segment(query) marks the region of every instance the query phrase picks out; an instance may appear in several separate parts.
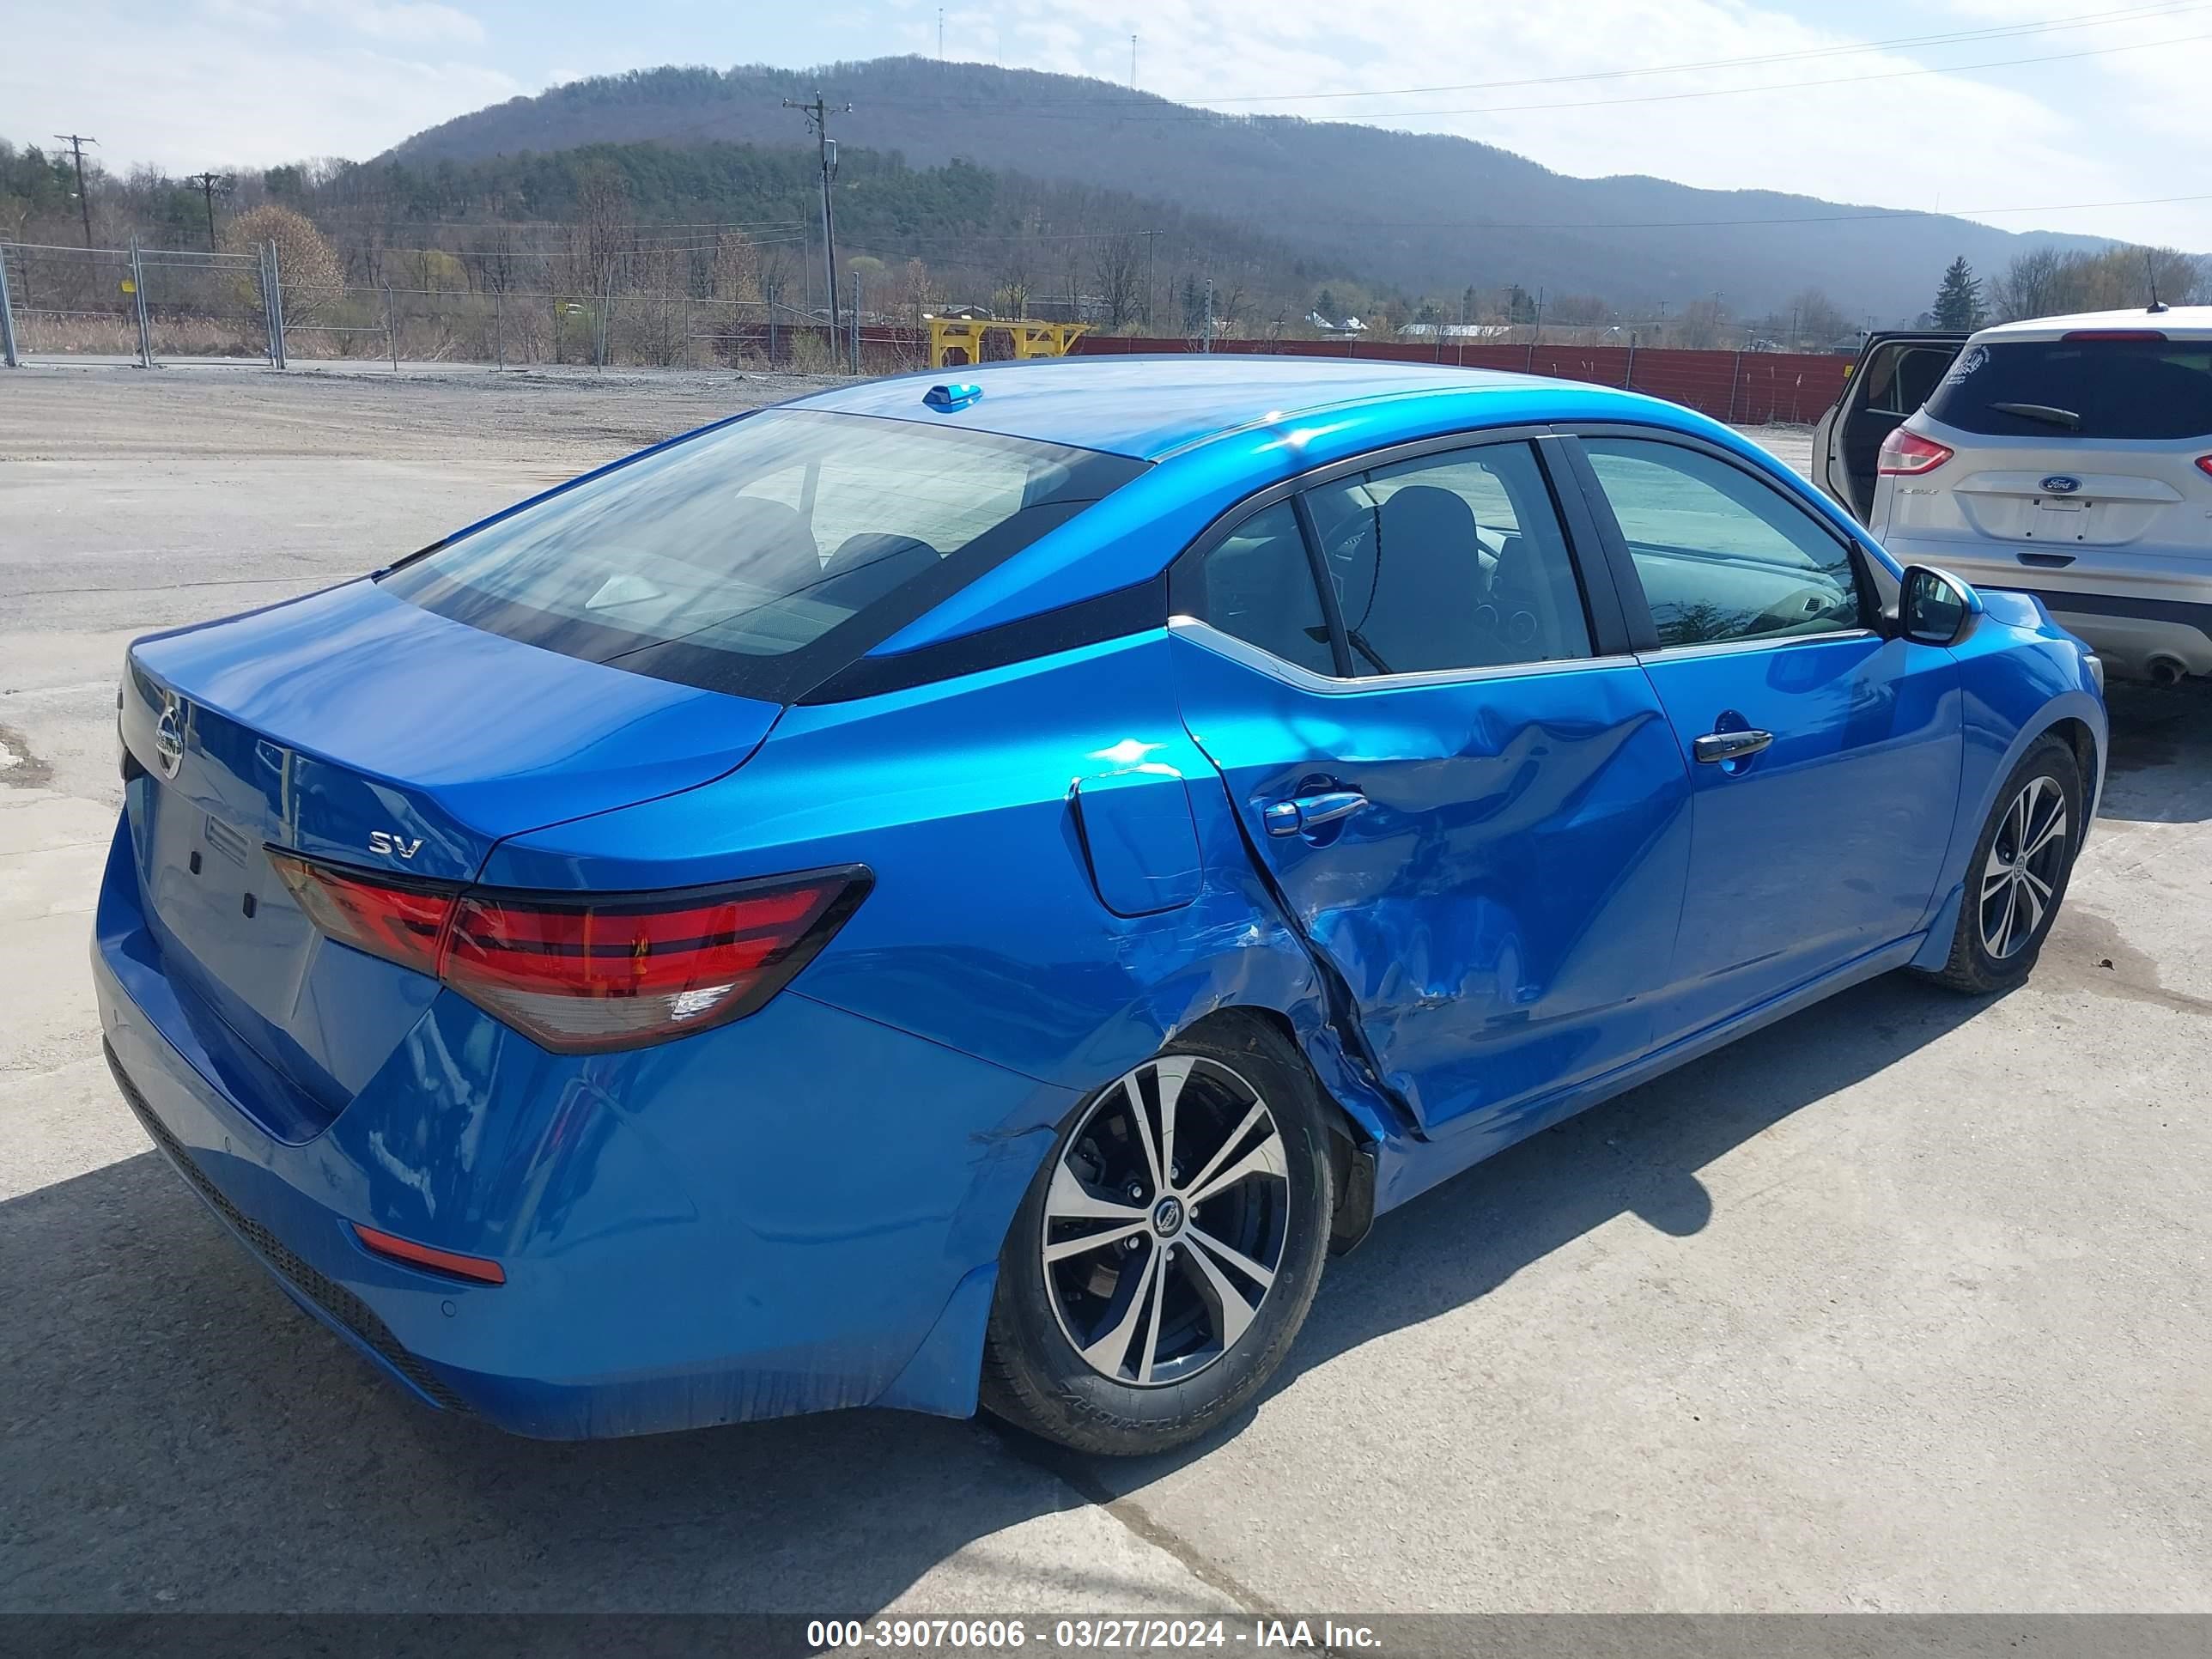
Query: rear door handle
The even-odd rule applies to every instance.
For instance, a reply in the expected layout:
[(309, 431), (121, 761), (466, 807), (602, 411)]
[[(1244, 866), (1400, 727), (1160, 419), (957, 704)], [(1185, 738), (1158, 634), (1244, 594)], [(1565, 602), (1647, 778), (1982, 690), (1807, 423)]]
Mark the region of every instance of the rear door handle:
[(1765, 730), (1747, 729), (1711, 732), (1697, 737), (1693, 743), (1693, 756), (1698, 763), (1714, 763), (1745, 757), (1764, 750), (1774, 742), (1774, 733)]
[(1357, 789), (1318, 792), (1270, 803), (1263, 809), (1262, 816), (1267, 832), (1272, 836), (1284, 837), (1304, 833), (1343, 819), (1367, 807), (1369, 799)]

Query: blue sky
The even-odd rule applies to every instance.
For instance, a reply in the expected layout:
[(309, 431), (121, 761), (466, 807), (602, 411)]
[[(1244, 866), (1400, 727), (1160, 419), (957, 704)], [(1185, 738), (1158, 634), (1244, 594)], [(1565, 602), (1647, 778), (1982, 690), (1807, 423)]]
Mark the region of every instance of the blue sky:
[[(2010, 228), (2072, 228), (2212, 250), (2212, 126), (2202, 107), (2212, 79), (2212, 0), (1922, 0), (1921, 3), (1817, 4), (1809, 0), (1401, 0), (1374, 9), (1330, 0), (1004, 0), (944, 8), (946, 56), (1127, 80), (1134, 33), (1139, 87), (1188, 101), (1452, 132), (1500, 144), (1568, 173), (1650, 173), (1706, 186), (1796, 189), (1836, 199), (1966, 213)], [(76, 0), (13, 8), (0, 63), (0, 135), (22, 143), (69, 129), (97, 136), (111, 167), (143, 161), (192, 169), (337, 155), (363, 157), (437, 120), (580, 76), (668, 63), (810, 64), (903, 52), (937, 52), (939, 7), (900, 0), (834, 0), (817, 7), (642, 0), (615, 10), (575, 0)], [(1336, 96), (1397, 88), (1443, 88), (1386, 96)]]

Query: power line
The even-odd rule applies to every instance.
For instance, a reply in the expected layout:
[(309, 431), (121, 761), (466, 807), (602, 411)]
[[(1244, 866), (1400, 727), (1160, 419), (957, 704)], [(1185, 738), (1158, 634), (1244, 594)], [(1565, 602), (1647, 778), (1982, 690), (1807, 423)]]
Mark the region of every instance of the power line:
[(1561, 230), (1593, 231), (1748, 227), (1943, 217), (1969, 218), (2030, 213), (2081, 211), (2115, 208), (2185, 204), (2212, 200), (2212, 192), (2156, 198), (1950, 210), (1874, 210), (1836, 214), (1630, 222), (1377, 221), (1347, 221), (1340, 215), (1301, 219), (1270, 214), (1268, 224), (1327, 223), (1352, 230), (1399, 229)]
[[(1535, 103), (1372, 112), (1368, 119), (1498, 114), (1620, 106), (1848, 85), (2069, 61), (2185, 45), (2212, 38), (2212, 33), (1997, 60), (1795, 81), (1638, 95), (1624, 98), (1565, 100)], [(1257, 123), (1299, 120), (1303, 118), (1263, 113), (1241, 115), (1173, 104), (1133, 105), (1114, 118), (1118, 122), (1232, 121)], [(1064, 107), (1007, 103), (1000, 107), (1018, 110), (1032, 119), (1097, 119), (1095, 115)], [(979, 106), (903, 102), (896, 106), (908, 108), (957, 108), (975, 113)]]

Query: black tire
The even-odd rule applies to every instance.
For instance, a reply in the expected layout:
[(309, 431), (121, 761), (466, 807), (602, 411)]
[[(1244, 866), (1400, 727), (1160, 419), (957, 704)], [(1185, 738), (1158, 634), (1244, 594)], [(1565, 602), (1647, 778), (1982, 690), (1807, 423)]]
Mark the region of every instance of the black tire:
[[(2063, 900), (2082, 830), (2083, 787), (2077, 759), (2068, 743), (2048, 734), (2032, 744), (1999, 792), (1966, 868), (1964, 895), (1948, 958), (1943, 969), (1925, 975), (1949, 988), (1969, 994), (1985, 994), (2018, 985), (2031, 972)], [(2042, 821), (2033, 816), (2032, 793), (2045, 803), (2054, 787), (2063, 805), (2062, 849), (2045, 864), (2021, 860), (2050, 890), (2047, 896), (2016, 878), (2010, 884), (2014, 909), (2004, 912), (2000, 871), (2014, 866), (2007, 854), (2017, 852), (2021, 803), (2032, 801), (2028, 836), (2033, 841)], [(1986, 913), (1982, 896), (1994, 883), (1997, 891)], [(1992, 946), (1993, 928), (2006, 947), (2001, 951)], [(2032, 926), (2017, 927), (2032, 915)], [(2000, 912), (2011, 921), (1997, 921)]]
[[(1300, 1054), (1277, 1030), (1260, 1021), (1231, 1020), (1170, 1043), (1159, 1054), (1093, 1095), (1067, 1119), (1016, 1215), (1002, 1253), (982, 1370), (981, 1402), (995, 1417), (1085, 1454), (1132, 1455), (1162, 1452), (1200, 1437), (1246, 1404), (1276, 1370), (1307, 1316), (1327, 1258), (1335, 1194), (1323, 1101)], [(1123, 1085), (1133, 1079), (1149, 1133), (1160, 1136), (1162, 1075), (1146, 1070), (1165, 1064), (1176, 1083), (1179, 1146), (1203, 1163), (1151, 1191)], [(1134, 1342), (1114, 1348), (1115, 1334), (1156, 1281), (1163, 1287), (1155, 1312), (1135, 1314)], [(1102, 1193), (1127, 1210), (1123, 1217), (1055, 1214)], [(1198, 1243), (1218, 1247), (1231, 1235), (1243, 1267), (1275, 1263), (1267, 1285)], [(1219, 1133), (1224, 1145), (1214, 1150), (1215, 1125), (1249, 1121), (1257, 1102), (1273, 1125)], [(1159, 1206), (1192, 1199), (1176, 1231), (1160, 1233)], [(1260, 1296), (1228, 1344), (1218, 1334), (1240, 1317), (1225, 1297)], [(1201, 1185), (1249, 1165), (1255, 1172), (1206, 1196)], [(1137, 1374), (1154, 1363), (1188, 1374), (1140, 1384)], [(1133, 1233), (1106, 1246), (1085, 1245), (1093, 1234)], [(1190, 1352), (1170, 1360), (1170, 1335), (1192, 1344)], [(1091, 1337), (1097, 1364), (1076, 1347), (1077, 1332)], [(1047, 1247), (1071, 1253), (1048, 1264)]]

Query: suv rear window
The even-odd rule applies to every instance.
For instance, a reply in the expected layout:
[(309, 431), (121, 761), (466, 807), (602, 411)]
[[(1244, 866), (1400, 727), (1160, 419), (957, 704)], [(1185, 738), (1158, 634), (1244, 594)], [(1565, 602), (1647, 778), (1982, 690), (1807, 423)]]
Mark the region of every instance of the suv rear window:
[(2212, 434), (2212, 340), (1999, 341), (1967, 348), (1927, 402), (1927, 413), (1936, 421), (1966, 432), (1990, 435), (2157, 441)]
[(450, 618), (574, 656), (705, 688), (791, 702), (927, 608), (1146, 470), (1129, 458), (917, 422), (781, 409), (738, 418), (679, 441), (465, 533), (394, 568), (380, 579), (387, 591)]

